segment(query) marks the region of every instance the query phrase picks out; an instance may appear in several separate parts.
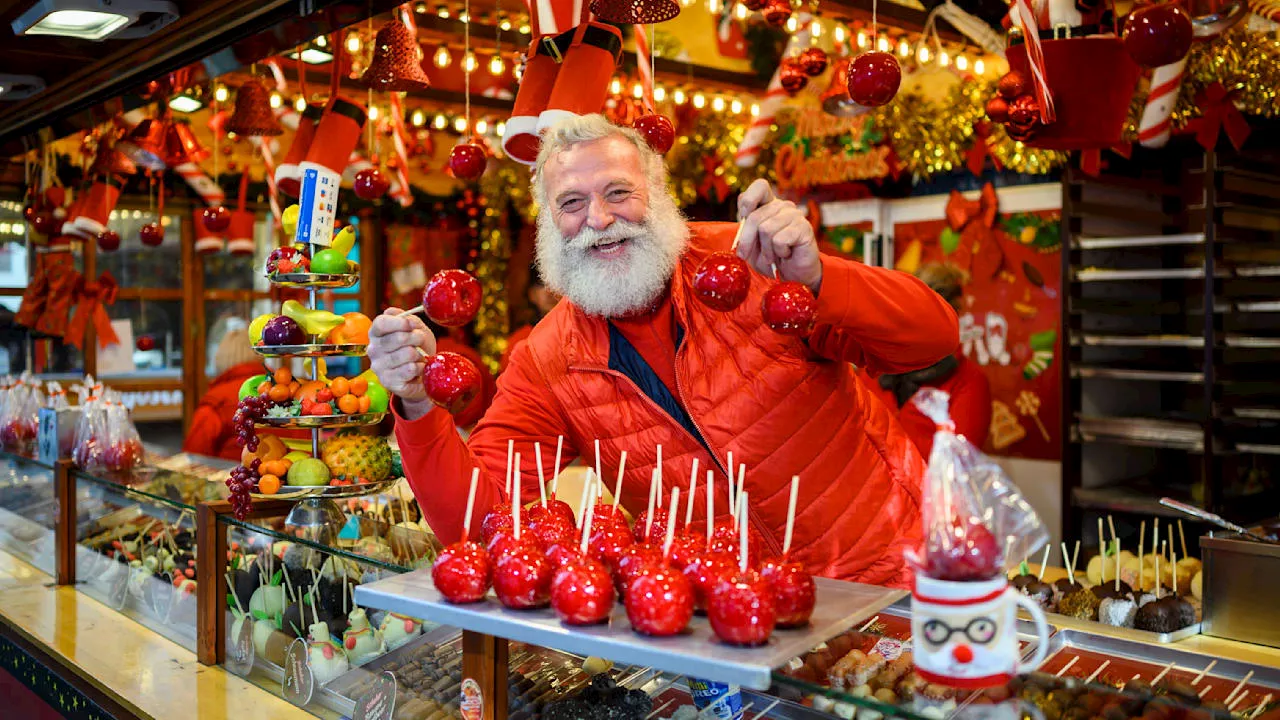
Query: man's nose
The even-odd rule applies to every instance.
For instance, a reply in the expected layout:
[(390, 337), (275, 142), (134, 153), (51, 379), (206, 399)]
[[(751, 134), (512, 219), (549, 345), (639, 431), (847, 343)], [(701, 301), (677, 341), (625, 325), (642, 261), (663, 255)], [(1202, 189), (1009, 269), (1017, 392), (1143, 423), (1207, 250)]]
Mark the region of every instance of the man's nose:
[(614, 216), (601, 196), (594, 193), (591, 197), (588, 212), (587, 224), (594, 230), (600, 231), (609, 227), (614, 221)]

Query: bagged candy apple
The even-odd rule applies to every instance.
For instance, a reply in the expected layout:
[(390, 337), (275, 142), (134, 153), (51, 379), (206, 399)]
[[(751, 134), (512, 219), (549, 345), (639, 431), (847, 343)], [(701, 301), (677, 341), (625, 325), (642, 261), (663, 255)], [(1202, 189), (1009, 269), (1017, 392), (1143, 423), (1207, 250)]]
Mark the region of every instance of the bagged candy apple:
[(131, 418), (129, 410), (119, 399), (118, 393), (109, 392), (104, 411), (106, 422), (106, 440), (102, 452), (103, 464), (107, 470), (114, 472), (122, 472), (131, 470), (142, 462), (144, 452), (140, 436)]
[(10, 452), (26, 455), (32, 454), (36, 437), (38, 422), (38, 410), (44, 401), (44, 394), (36, 381), (24, 373), (8, 392), (3, 411), (0, 415), (0, 446)]
[(107, 440), (106, 402), (95, 393), (84, 396), (81, 403), (82, 411), (76, 431), (72, 452), (72, 458), (76, 465), (86, 471), (105, 469), (104, 452)]
[[(923, 541), (921, 548), (908, 550), (905, 557), (916, 573), (912, 594), (912, 619), (914, 658), (919, 673), (927, 682), (971, 688), (1006, 684), (1015, 674), (1037, 668), (1043, 660), (1049, 632), (1042, 611), (1033, 601), (1009, 586), (1006, 571), (1013, 559), (1028, 556), (1049, 540), (1045, 525), (1000, 468), (962, 436), (957, 434), (948, 413), (949, 396), (944, 392), (926, 387), (918, 392), (913, 401), (937, 426), (922, 497)], [(1021, 664), (1015, 621), (1017, 607), (1022, 606), (1034, 619), (1039, 640), (1036, 656)]]

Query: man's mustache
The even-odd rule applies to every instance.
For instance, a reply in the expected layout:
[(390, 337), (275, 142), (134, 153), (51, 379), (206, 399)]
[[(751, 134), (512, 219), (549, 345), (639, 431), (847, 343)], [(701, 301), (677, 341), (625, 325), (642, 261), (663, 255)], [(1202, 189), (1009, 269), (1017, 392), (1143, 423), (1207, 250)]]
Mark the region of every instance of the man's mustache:
[(568, 248), (575, 250), (587, 250), (596, 246), (628, 239), (634, 239), (648, 233), (650, 225), (646, 222), (638, 223), (622, 220), (616, 220), (609, 227), (603, 230), (598, 230), (585, 226), (574, 237), (565, 239), (565, 243)]

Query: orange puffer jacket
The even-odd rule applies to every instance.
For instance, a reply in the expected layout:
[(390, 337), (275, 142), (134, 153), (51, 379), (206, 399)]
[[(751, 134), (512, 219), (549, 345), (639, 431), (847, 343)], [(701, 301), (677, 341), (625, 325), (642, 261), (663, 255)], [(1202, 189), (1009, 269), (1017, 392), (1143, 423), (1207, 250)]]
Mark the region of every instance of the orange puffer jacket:
[(716, 470), (715, 507), (728, 512), (725, 455), (732, 450), (735, 464), (745, 463), (752, 526), (762, 535), (768, 554), (780, 553), (792, 475), (801, 477), (791, 556), (817, 575), (906, 588), (910, 578), (901, 553), (919, 539), (922, 459), (901, 426), (856, 378), (851, 362), (878, 374), (928, 366), (958, 347), (956, 314), (921, 282), (906, 274), (824, 256), (817, 329), (805, 340), (776, 334), (760, 321), (761, 296), (771, 283), (756, 276), (746, 302), (730, 313), (715, 312), (696, 301), (689, 284), (696, 266), (710, 252), (729, 248), (735, 224), (694, 224), (690, 245), (671, 284), (672, 307), (686, 336), (676, 355), (677, 396), (715, 456), (622, 373), (609, 368), (609, 325), (564, 301), (537, 325), (499, 378), (498, 396), (466, 444), (458, 437), (447, 414), (437, 409), (412, 422), (398, 417), (396, 431), (408, 477), (433, 529), (447, 542), (460, 536), (471, 467), (483, 467), (472, 530), (476, 535), (485, 509), (506, 497), (503, 491), (508, 439), (520, 455), (525, 501), (538, 497), (533, 443), (541, 442), (545, 477), (552, 477), (557, 435), (565, 436), (564, 465), (580, 455), (594, 463), (593, 440), (600, 440), (604, 478), (612, 487), (621, 451), (629, 452), (620, 501), (634, 513), (644, 509), (657, 445), (662, 445), (664, 478), (687, 488), (691, 463), (697, 457), (701, 468), (694, 517), (705, 517), (705, 469)]

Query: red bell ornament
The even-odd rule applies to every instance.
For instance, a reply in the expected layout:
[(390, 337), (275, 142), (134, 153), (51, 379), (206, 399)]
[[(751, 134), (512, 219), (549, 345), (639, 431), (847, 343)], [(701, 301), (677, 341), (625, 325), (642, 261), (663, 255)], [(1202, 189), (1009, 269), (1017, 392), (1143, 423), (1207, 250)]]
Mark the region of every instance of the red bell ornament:
[(811, 77), (821, 76), (828, 66), (828, 57), (826, 52), (820, 48), (816, 47), (811, 47), (802, 51), (799, 55), (797, 61), (800, 67), (804, 70), (805, 74)]
[(643, 137), (652, 150), (660, 154), (664, 154), (670, 150), (674, 143), (675, 137), (675, 129), (673, 123), (666, 116), (656, 113), (650, 113), (637, 118), (632, 127)]
[(866, 52), (855, 58), (850, 65), (848, 80), (848, 89), (850, 98), (860, 105), (871, 107), (884, 106), (894, 98), (901, 84), (901, 68), (896, 57), (888, 52)]
[(1184, 58), (1189, 52), (1194, 33), (1191, 17), (1176, 3), (1166, 3), (1139, 8), (1128, 15), (1124, 29), (1124, 47), (1132, 59), (1141, 66), (1153, 68), (1174, 63)]
[(597, 19), (611, 23), (619, 24), (640, 25), (661, 23), (673, 19), (680, 13), (681, 5), (674, 0), (592, 0), (590, 8)]
[(256, 78), (249, 78), (237, 91), (234, 110), (225, 127), (228, 132), (247, 137), (277, 136), (282, 134), (283, 130), (278, 122), (270, 105), (270, 93), (264, 83)]
[(387, 91), (403, 91), (422, 90), (430, 87), (430, 81), (422, 67), (422, 52), (415, 35), (400, 20), (392, 20), (379, 29), (376, 36), (373, 57), (368, 68), (360, 79), (361, 83), (374, 90)]

